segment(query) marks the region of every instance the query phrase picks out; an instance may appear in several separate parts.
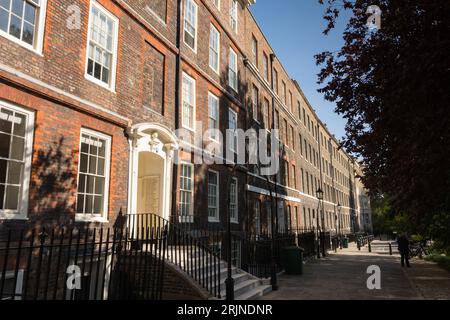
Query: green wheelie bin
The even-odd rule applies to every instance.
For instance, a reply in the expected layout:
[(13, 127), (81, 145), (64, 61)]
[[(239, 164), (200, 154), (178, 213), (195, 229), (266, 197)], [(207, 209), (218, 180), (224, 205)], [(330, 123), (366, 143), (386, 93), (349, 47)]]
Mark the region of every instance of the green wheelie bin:
[(348, 248), (349, 246), (349, 239), (346, 235), (343, 239), (343, 248)]
[(303, 272), (303, 249), (299, 247), (295, 246), (288, 247), (284, 247), (282, 251), (282, 264), (285, 270), (286, 274), (293, 275), (301, 275)]

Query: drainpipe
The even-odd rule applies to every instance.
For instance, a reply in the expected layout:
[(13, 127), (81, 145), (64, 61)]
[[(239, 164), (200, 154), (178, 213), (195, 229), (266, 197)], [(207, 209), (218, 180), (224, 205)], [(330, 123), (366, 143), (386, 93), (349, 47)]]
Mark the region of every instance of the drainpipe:
[[(174, 103), (175, 111), (175, 129), (179, 129), (179, 123), (180, 101), (180, 89), (181, 57), (181, 12), (182, 0), (177, 0), (177, 27), (176, 46), (178, 50), (176, 57), (175, 83), (175, 105)], [(172, 186), (172, 209), (171, 207), (172, 215), (172, 223), (175, 223), (177, 218), (177, 200), (178, 178), (178, 167), (177, 163), (173, 163)]]
[[(271, 280), (272, 290), (278, 290), (276, 268), (276, 260), (274, 252), (275, 248), (275, 235), (277, 231), (275, 221), (275, 217), (278, 218), (278, 209), (277, 186), (277, 174), (275, 173), (274, 181), (275, 181), (274, 187), (275, 201), (273, 201), (273, 197), (271, 194), (272, 200), (272, 204), (274, 204), (275, 208), (272, 207), (272, 212), (271, 216), (272, 246), (271, 251), (272, 255), (271, 260)], [(274, 92), (273, 67), (273, 62), (276, 57), (274, 53), (270, 53), (271, 83), (272, 94)], [(272, 124), (271, 129), (273, 134), (275, 127), (275, 98), (273, 94), (272, 95)], [(271, 153), (275, 152), (275, 150), (271, 150)], [(274, 138), (272, 136), (271, 140)]]

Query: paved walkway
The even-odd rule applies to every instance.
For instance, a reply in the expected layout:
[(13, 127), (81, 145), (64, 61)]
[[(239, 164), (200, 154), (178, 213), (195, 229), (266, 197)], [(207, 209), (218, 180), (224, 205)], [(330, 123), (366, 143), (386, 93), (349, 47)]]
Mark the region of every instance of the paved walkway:
[[(260, 299), (265, 300), (352, 300), (357, 299), (361, 300), (382, 299), (450, 299), (450, 272), (442, 269), (433, 263), (417, 259), (411, 261), (412, 268), (400, 268), (400, 257), (396, 255), (390, 256), (385, 254), (369, 253), (365, 247), (359, 252), (355, 245), (351, 244), (349, 249), (344, 249), (336, 253), (332, 253), (323, 259), (311, 261), (304, 265), (304, 272), (302, 276), (290, 275), (283, 275), (278, 278), (279, 290), (272, 292)], [(366, 281), (370, 275), (366, 273), (367, 267), (371, 265), (378, 265), (381, 270), (381, 290), (371, 290), (367, 289)]]

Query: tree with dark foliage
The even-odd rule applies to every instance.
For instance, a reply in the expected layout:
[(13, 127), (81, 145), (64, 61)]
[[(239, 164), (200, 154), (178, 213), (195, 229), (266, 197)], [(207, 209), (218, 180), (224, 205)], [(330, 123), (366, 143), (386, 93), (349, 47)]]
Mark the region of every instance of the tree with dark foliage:
[[(323, 93), (326, 99), (336, 104), (336, 112), (342, 115), (347, 121), (343, 147), (356, 156), (362, 159), (365, 165), (363, 181), (373, 194), (388, 194), (394, 209), (407, 215), (418, 232), (426, 233), (433, 224), (432, 230), (441, 230), (435, 235), (450, 246), (450, 239), (445, 240), (444, 234), (450, 234), (449, 216), (450, 210), (450, 0), (353, 0), (319, 0), (326, 8), (324, 17), (327, 23), (325, 34), (333, 29), (342, 10), (350, 10), (352, 14), (343, 35), (345, 43), (338, 52), (324, 52), (316, 55), (316, 63), (322, 67), (318, 77), (322, 88), (318, 91)], [(381, 11), (381, 27), (377, 29), (369, 28), (367, 24), (370, 14), (366, 14), (368, 7), (377, 5)]]

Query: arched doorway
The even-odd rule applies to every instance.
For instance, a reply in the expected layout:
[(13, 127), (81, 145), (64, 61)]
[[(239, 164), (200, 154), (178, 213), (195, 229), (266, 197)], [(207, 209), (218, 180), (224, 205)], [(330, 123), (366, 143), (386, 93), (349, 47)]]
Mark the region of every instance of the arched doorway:
[(178, 148), (177, 138), (170, 129), (159, 124), (151, 123), (136, 124), (131, 128), (130, 143), (130, 154), (129, 191), (128, 200), (129, 204), (128, 209), (128, 214), (141, 213), (148, 213), (155, 214), (165, 219), (169, 219), (171, 204), (172, 172), (172, 168), (174, 153)]

